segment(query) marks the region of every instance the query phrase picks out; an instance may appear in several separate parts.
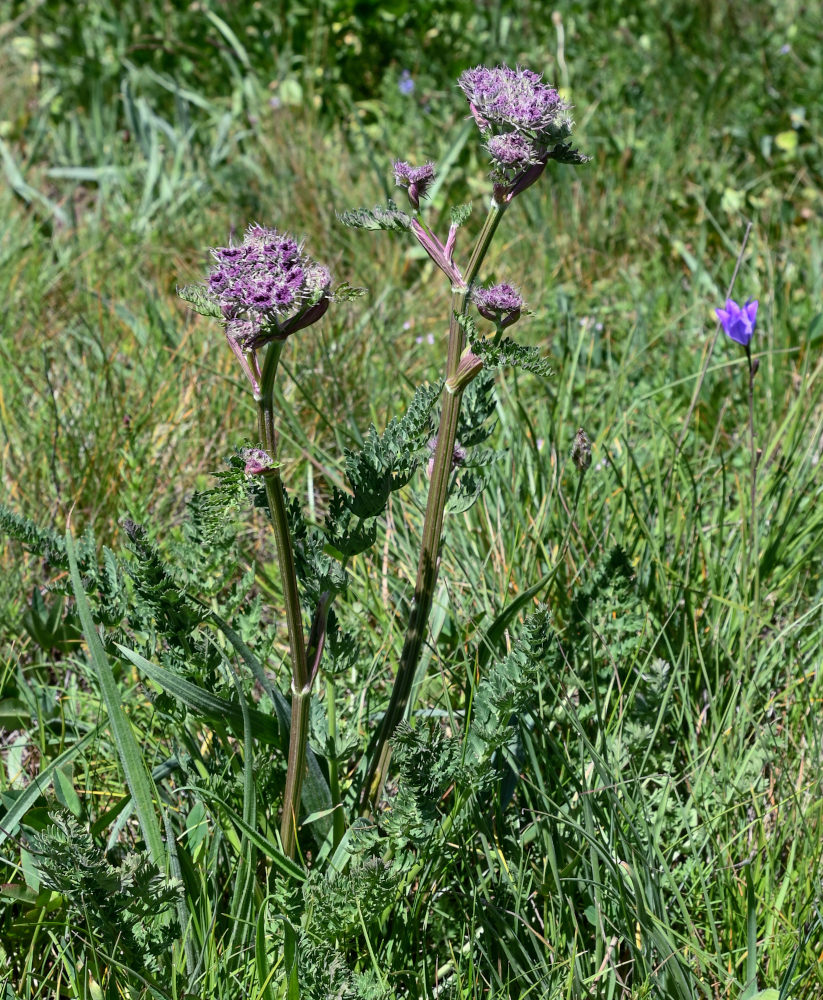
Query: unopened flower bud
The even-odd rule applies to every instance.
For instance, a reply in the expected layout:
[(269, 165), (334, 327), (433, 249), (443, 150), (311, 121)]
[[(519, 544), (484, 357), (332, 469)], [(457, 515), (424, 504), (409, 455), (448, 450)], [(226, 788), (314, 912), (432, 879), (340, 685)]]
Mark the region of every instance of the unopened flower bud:
[(244, 471), (246, 475), (264, 475), (276, 469), (276, 464), (269, 454), (265, 450), (256, 448), (248, 448), (242, 450), (241, 454), (245, 461)]
[(448, 378), (446, 382), (446, 388), (448, 392), (453, 393), (465, 389), (467, 385), (477, 377), (483, 368), (483, 361), (468, 348), (461, 357), (454, 375)]
[(508, 327), (520, 318), (523, 302), (522, 298), (517, 290), (511, 285), (507, 283), (502, 283), (485, 288), (474, 288), (472, 292), (472, 299), (481, 316), (493, 322), (501, 329)]
[(592, 460), (591, 443), (589, 437), (581, 427), (577, 432), (575, 436), (570, 455), (573, 462), (582, 476), (591, 465)]
[(393, 164), (396, 184), (407, 188), (410, 202), (415, 209), (419, 209), (420, 198), (424, 197), (435, 178), (435, 165), (430, 162), (416, 168), (404, 161), (397, 161)]

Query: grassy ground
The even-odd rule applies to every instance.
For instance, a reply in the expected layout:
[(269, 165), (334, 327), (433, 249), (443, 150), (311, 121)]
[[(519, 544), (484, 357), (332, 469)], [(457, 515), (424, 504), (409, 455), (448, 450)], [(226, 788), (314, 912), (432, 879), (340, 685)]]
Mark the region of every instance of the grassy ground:
[[(458, 711), (479, 667), (472, 646), (502, 608), (555, 568), (543, 591), (567, 654), (520, 720), (516, 758), (523, 777), (509, 796), (504, 781), (469, 842), (438, 841), (413, 893), (346, 940), (351, 967), (380, 970), (394, 996), (745, 997), (772, 986), (785, 998), (823, 997), (821, 721), (823, 364), (823, 213), (821, 17), (798, 3), (624, 5), (610, 14), (580, 2), (550, 21), (543, 3), (490, 4), (472, 45), (437, 2), (427, 6), (434, 42), (384, 13), (357, 18), (344, 4), (316, 3), (305, 21), (284, 3), (278, 16), (214, 5), (208, 18), (158, 6), (141, 22), (131, 5), (92, 5), (76, 20), (67, 4), (0, 4), (2, 155), (0, 462), (5, 502), (44, 526), (93, 528), (98, 544), (122, 549), (121, 518), (132, 517), (165, 542), (177, 539), (191, 490), (205, 487), (233, 446), (253, 437), (253, 406), (217, 330), (178, 302), (174, 289), (202, 275), (208, 249), (255, 220), (305, 234), (312, 253), (369, 296), (338, 308), (287, 348), (283, 406), (286, 476), (319, 510), (370, 420), (382, 427), (444, 363), (446, 319), (441, 285), (424, 259), (397, 237), (344, 230), (335, 214), (391, 195), (391, 159), (437, 159), (444, 167), (434, 210), (472, 198), (479, 225), (486, 165), (452, 80), (464, 65), (505, 60), (544, 69), (574, 100), (579, 145), (594, 158), (585, 168), (556, 168), (507, 214), (486, 276), (518, 283), (533, 312), (516, 332), (551, 355), (553, 379), (501, 374), (495, 445), (505, 453), (478, 505), (449, 519), (428, 667), (417, 704), (446, 713)], [(44, 649), (29, 609), (48, 578), (42, 562), (11, 542), (2, 553), (2, 804), (8, 811), (50, 762), (94, 733), (25, 814), (25, 831), (42, 830), (55, 797), (105, 844), (124, 785), (85, 656), (73, 645)], [(29, 851), (4, 834), (0, 857), (0, 974), (20, 996), (149, 995), (144, 978), (119, 966), (65, 901), (41, 886)], [(197, 798), (174, 799), (190, 866), (188, 939), (204, 977), (186, 985), (184, 948), (176, 949), (166, 995), (265, 996), (258, 969), (230, 934), (241, 849)], [(420, 527), (421, 479), (393, 505), (374, 560), (353, 563), (364, 629), (362, 658), (337, 689), (337, 714), (364, 745), (368, 713), (381, 710), (398, 654)], [(751, 517), (746, 360), (714, 327), (739, 255), (734, 297), (761, 301), (755, 340), (756, 518)], [(258, 559), (265, 621), (277, 620), (276, 575), (265, 526), (259, 518), (238, 529), (239, 568)], [(173, 753), (167, 722), (122, 669), (152, 765)], [(594, 461), (572, 514), (577, 479), (566, 455), (579, 425), (592, 436)], [(224, 788), (241, 789), (243, 773), (229, 751), (217, 756)], [(276, 62), (267, 39), (279, 15), (290, 32)], [(417, 80), (410, 96), (396, 88), (403, 67)], [(383, 30), (398, 46), (388, 59)]]

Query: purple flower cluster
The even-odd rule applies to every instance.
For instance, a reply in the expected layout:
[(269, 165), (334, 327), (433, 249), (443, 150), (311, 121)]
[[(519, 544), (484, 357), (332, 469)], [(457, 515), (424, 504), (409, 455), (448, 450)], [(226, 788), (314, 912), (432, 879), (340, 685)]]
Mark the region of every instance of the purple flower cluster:
[(415, 89), (415, 82), (409, 70), (404, 68), (401, 73), (398, 83), (398, 89), (405, 97), (413, 93)]
[(486, 147), (497, 169), (506, 173), (517, 173), (540, 161), (533, 143), (520, 133), (510, 132), (491, 136), (487, 142)]
[(413, 167), (405, 161), (396, 161), (393, 165), (396, 185), (407, 187), (410, 202), (415, 209), (419, 209), (420, 198), (424, 197), (435, 178), (435, 165), (430, 162), (418, 167)]
[(242, 456), (245, 461), (244, 471), (246, 475), (264, 475), (278, 467), (269, 454), (265, 450), (258, 448), (246, 448), (242, 450)]
[(523, 301), (518, 291), (511, 285), (507, 283), (501, 283), (487, 288), (477, 287), (472, 290), (472, 299), (480, 314), (485, 318), (492, 321), (502, 329), (511, 325), (519, 319), (523, 305)]
[(491, 68), (479, 66), (463, 73), (457, 82), (469, 101), (472, 114), (484, 137), (492, 162), (492, 174), (496, 199), (507, 201), (534, 182), (542, 172), (549, 158), (555, 158), (564, 162), (584, 162), (586, 158), (571, 149), (564, 141), (571, 133), (573, 122), (567, 113), (571, 108), (560, 96), (555, 88), (541, 82), (541, 76), (527, 69), (502, 66)]
[[(450, 471), (453, 471), (463, 465), (467, 456), (467, 451), (456, 439), (453, 448)], [(428, 441), (427, 447), (430, 453), (430, 458), (427, 465), (427, 473), (430, 478), (433, 473), (438, 440), (436, 435)]]
[(479, 66), (463, 73), (459, 79), (458, 84), (468, 99), (474, 116), (482, 132), (491, 128), (528, 132), (535, 136), (558, 137), (569, 134), (571, 124), (562, 116), (569, 108), (554, 88), (542, 83), (540, 75), (526, 69), (512, 69), (503, 65), (493, 68)]
[(227, 334), (246, 349), (254, 349), (272, 340), (281, 339), (319, 319), (327, 309), (330, 298), (330, 274), (328, 270), (310, 259), (292, 236), (253, 224), (249, 229), (241, 245), (213, 249), (211, 253), (217, 263), (208, 274), (207, 285), (209, 295), (219, 306), (226, 322)]

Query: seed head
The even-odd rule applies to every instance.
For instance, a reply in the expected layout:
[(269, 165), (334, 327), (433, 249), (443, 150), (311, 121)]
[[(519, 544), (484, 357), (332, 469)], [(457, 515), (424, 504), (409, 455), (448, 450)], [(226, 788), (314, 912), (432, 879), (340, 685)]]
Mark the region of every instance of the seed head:
[(571, 450), (570, 457), (582, 476), (591, 467), (592, 457), (591, 443), (589, 437), (581, 427), (575, 436)]

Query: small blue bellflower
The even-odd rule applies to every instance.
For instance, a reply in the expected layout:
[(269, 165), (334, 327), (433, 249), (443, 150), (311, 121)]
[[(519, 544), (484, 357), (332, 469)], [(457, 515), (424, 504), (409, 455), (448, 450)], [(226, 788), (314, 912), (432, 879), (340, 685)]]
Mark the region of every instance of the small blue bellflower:
[(733, 340), (748, 349), (749, 344), (755, 330), (758, 305), (758, 300), (748, 300), (742, 308), (734, 300), (726, 299), (725, 309), (716, 308), (715, 312), (726, 334)]

